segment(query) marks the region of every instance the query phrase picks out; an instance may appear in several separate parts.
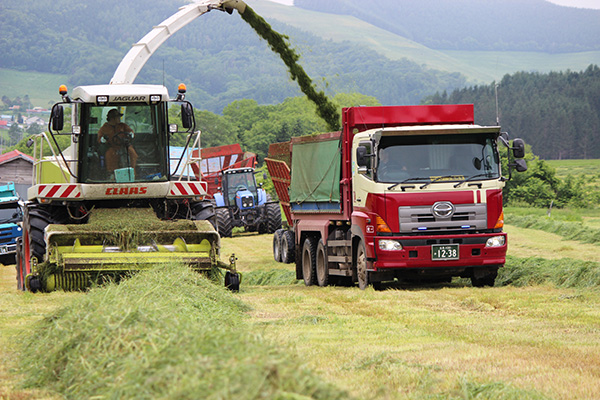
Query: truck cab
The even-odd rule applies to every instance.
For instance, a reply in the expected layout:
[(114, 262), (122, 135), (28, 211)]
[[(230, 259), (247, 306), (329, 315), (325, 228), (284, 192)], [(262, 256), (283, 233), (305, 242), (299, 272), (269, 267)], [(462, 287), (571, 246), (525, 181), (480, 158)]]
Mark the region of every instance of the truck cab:
[(0, 186), (0, 263), (5, 265), (14, 264), (15, 262), (16, 247), (17, 239), (22, 236), (22, 229), (21, 224), (23, 217), (18, 195), (13, 182), (10, 182), (5, 185)]

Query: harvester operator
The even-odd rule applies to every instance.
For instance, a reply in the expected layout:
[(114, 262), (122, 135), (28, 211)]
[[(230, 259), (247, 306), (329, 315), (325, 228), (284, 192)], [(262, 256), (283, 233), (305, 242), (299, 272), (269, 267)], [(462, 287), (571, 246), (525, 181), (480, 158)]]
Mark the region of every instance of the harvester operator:
[[(126, 124), (120, 121), (122, 115), (117, 108), (110, 110), (107, 115), (107, 122), (98, 130), (98, 143), (106, 143), (110, 146), (105, 154), (105, 162), (107, 171), (113, 173), (115, 169), (126, 167), (131, 167), (135, 169), (138, 156), (134, 148), (130, 145), (130, 141), (134, 134), (133, 129)], [(121, 161), (124, 155), (126, 158), (125, 162)]]

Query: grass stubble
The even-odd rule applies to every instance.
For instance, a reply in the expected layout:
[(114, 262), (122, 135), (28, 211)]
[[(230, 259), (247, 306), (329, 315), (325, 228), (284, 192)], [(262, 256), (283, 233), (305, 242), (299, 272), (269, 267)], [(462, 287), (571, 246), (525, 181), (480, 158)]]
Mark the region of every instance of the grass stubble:
[[(240, 256), (238, 265), (245, 275), (239, 295), (225, 294), (235, 300), (227, 306), (235, 314), (246, 314), (241, 325), (227, 318), (228, 312), (209, 312), (222, 325), (234, 327), (232, 336), (259, 338), (277, 345), (269, 350), (276, 354), (298, 354), (300, 365), (318, 373), (317, 386), (341, 388), (358, 399), (595, 399), (600, 391), (600, 295), (596, 278), (597, 263), (581, 260), (550, 260), (533, 257), (521, 258), (513, 253), (499, 278), (502, 286), (482, 289), (471, 288), (465, 281), (458, 280), (449, 285), (390, 289), (381, 292), (340, 287), (305, 287), (294, 282), (294, 266), (277, 263), (272, 259), (270, 236), (241, 235), (222, 242), (224, 253), (234, 252)], [(21, 370), (33, 389), (22, 389), (14, 372), (14, 359), (22, 356), (15, 344), (39, 333), (35, 320), (45, 324), (58, 322), (56, 310), (63, 303), (79, 303), (76, 327), (114, 312), (113, 322), (103, 321), (106, 337), (117, 325), (145, 315), (131, 307), (144, 299), (164, 298), (191, 304), (191, 308), (163, 306), (162, 311), (170, 316), (176, 309), (192, 315), (204, 303), (222, 303), (216, 298), (198, 300), (198, 293), (176, 300), (162, 289), (143, 288), (131, 283), (113, 288), (118, 306), (97, 297), (98, 289), (86, 294), (57, 292), (43, 295), (18, 294), (13, 288), (15, 270), (11, 268), (11, 289), (2, 286), (2, 358), (8, 362), (0, 371), (0, 398), (51, 398), (53, 393), (69, 393), (68, 397), (78, 397), (67, 390), (78, 385), (56, 382), (49, 393), (30, 371), (43, 371), (47, 363), (39, 360), (50, 350), (45, 346), (29, 354), (38, 364)], [(138, 340), (134, 331), (106, 348), (99, 358), (106, 358), (109, 350), (131, 348), (136, 355), (126, 359), (127, 367), (175, 362), (167, 375), (178, 384), (190, 380), (188, 373), (177, 369), (179, 364), (195, 365), (199, 358), (183, 361), (172, 351), (157, 352), (168, 361), (137, 356), (140, 348), (159, 349), (166, 347), (148, 345), (149, 340)], [(85, 370), (89, 357), (81, 355), (81, 347), (94, 340), (71, 336), (70, 344), (80, 343), (69, 362), (80, 363), (80, 370)], [(177, 334), (154, 334), (168, 343), (190, 340), (172, 336), (188, 330), (183, 322), (154, 322), (158, 326), (177, 326)], [(566, 274), (547, 274), (548, 269), (564, 269), (585, 266), (577, 279), (555, 279)], [(235, 390), (239, 386), (228, 387), (228, 383), (238, 381), (237, 374), (246, 375), (243, 364), (230, 378), (210, 377), (217, 386)], [(129, 390), (134, 378), (132, 373), (121, 372), (106, 386), (122, 384)], [(229, 345), (213, 336), (209, 341), (196, 334), (195, 340), (213, 345), (213, 355)], [(545, 279), (529, 280), (523, 273), (517, 281), (510, 272), (525, 269), (532, 275), (546, 275)], [(547, 251), (545, 240), (535, 243), (535, 236), (531, 236), (530, 250)], [(229, 363), (238, 367), (241, 357), (232, 357)], [(96, 395), (100, 389), (93, 387), (85, 389)], [(220, 392), (223, 398), (232, 398), (232, 393)], [(99, 364), (106, 368), (113, 364), (105, 360)], [(531, 263), (539, 263), (538, 270), (530, 267)], [(157, 378), (158, 388), (166, 381)], [(197, 292), (199, 286), (183, 292)], [(200, 354), (193, 346), (190, 353)], [(14, 304), (5, 307), (5, 299)], [(502, 283), (507, 276), (514, 280)], [(175, 398), (172, 393), (161, 397)]]

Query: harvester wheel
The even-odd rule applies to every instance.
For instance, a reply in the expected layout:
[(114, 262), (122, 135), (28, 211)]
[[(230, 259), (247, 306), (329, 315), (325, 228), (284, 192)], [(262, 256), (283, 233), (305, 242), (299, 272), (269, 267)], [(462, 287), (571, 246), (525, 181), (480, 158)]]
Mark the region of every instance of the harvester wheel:
[(267, 203), (266, 206), (267, 223), (268, 227), (268, 233), (274, 233), (278, 229), (280, 229), (282, 224), (281, 215), (281, 211), (279, 203)]
[(228, 271), (225, 273), (224, 284), (225, 282), (225, 287), (232, 291), (237, 292), (239, 291), (240, 281), (240, 277), (238, 273)]
[(279, 229), (274, 232), (273, 237), (273, 255), (276, 262), (280, 262), (282, 261), (281, 246), (281, 241), (284, 230), (283, 229)]
[(216, 211), (217, 229), (219, 233), (222, 237), (232, 237), (232, 223), (230, 214), (228, 208), (217, 208)]
[(21, 247), (22, 239), (23, 238), (19, 237), (16, 242), (16, 252), (15, 259), (16, 263), (15, 266), (16, 272), (17, 286), (18, 290), (25, 291), (25, 269), (22, 263), (21, 251), (22, 251)]
[(306, 286), (313, 286), (316, 282), (316, 239), (312, 237), (307, 237), (304, 242), (302, 253), (302, 265), (303, 279)]
[(208, 220), (213, 226), (217, 231), (218, 229), (217, 224), (217, 220), (214, 205), (210, 201), (206, 200), (195, 204), (193, 209), (194, 215), (194, 220)]
[(29, 213), (28, 226), (24, 228), (29, 230), (30, 249), (31, 253), (28, 257), (35, 256), (40, 263), (43, 262), (46, 252), (46, 243), (44, 237), (45, 228), (50, 224), (63, 224), (69, 222), (65, 209), (54, 207), (50, 208), (40, 207), (33, 207), (29, 208)]
[(293, 263), (295, 260), (295, 249), (294, 232), (287, 230), (283, 232), (281, 239), (281, 261), (284, 263)]
[(329, 281), (329, 272), (327, 254), (327, 249), (324, 244), (322, 239), (320, 239), (317, 246), (316, 253), (316, 279), (319, 286), (323, 287), (328, 285)]

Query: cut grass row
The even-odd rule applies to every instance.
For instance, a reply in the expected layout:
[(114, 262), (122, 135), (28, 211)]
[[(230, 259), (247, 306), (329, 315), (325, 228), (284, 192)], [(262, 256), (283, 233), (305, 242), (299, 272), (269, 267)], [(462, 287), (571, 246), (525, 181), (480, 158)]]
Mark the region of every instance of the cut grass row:
[(178, 399), (336, 399), (347, 398), (347, 394), (313, 374), (296, 359), (271, 345), (255, 332), (251, 331), (244, 315), (249, 309), (240, 299), (184, 266), (171, 265), (140, 273), (118, 285), (113, 284), (94, 289), (40, 321), (32, 334), (24, 342), (20, 362), (27, 388), (48, 388), (69, 399), (93, 398)]

